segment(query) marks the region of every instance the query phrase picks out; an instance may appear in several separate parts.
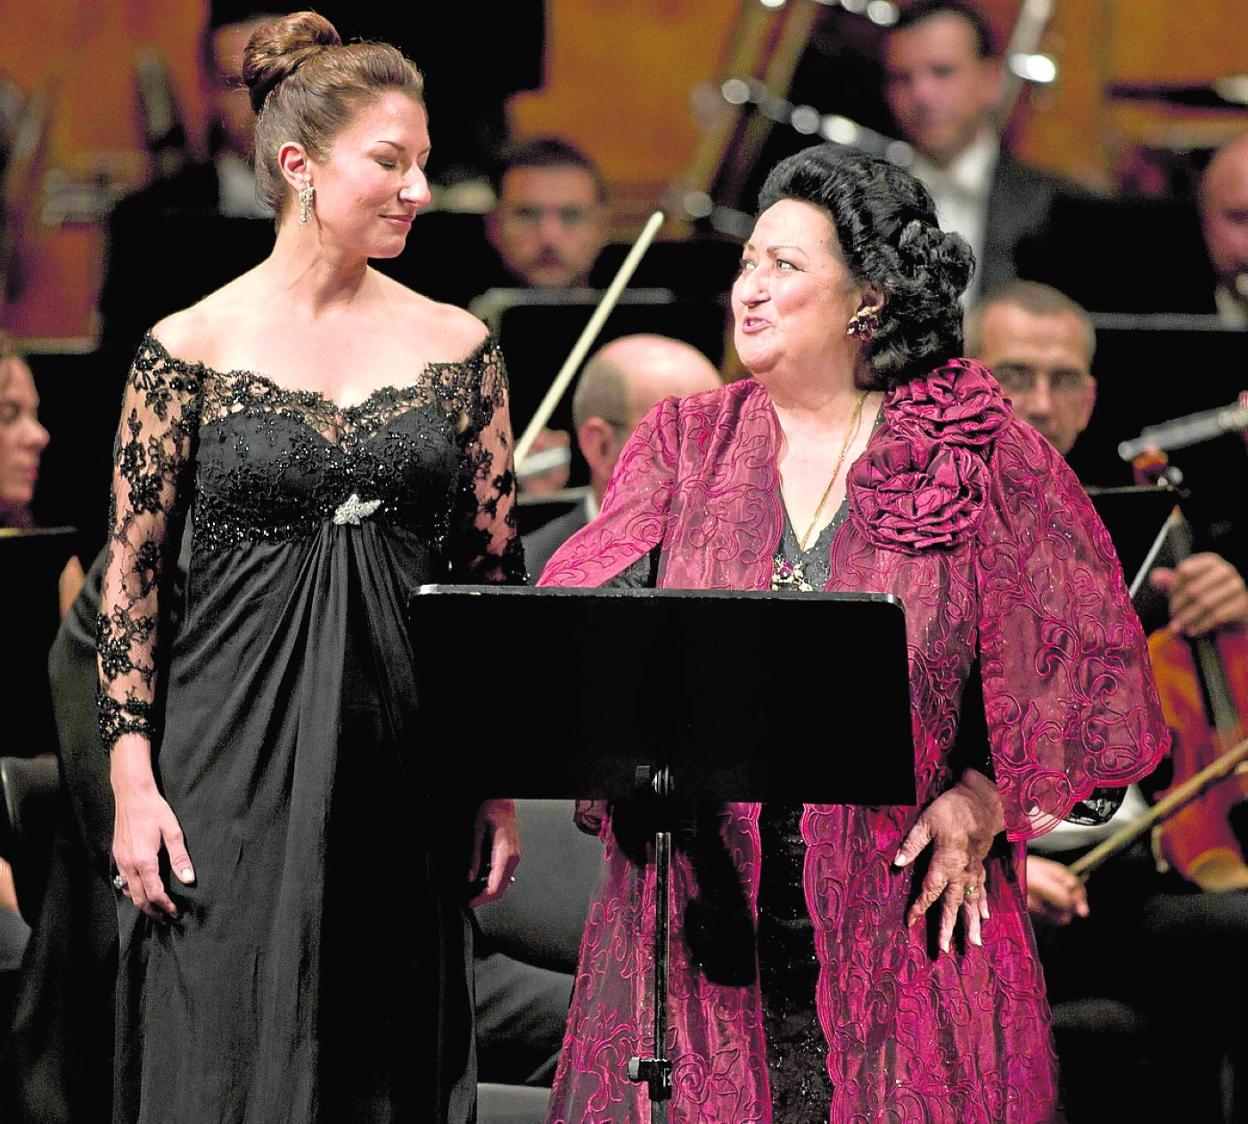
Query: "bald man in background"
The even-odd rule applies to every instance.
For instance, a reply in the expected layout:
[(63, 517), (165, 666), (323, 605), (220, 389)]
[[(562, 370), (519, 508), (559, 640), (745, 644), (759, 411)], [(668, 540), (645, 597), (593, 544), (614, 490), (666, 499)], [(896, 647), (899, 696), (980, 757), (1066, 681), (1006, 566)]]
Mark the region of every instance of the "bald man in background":
[(633, 335), (620, 338), (604, 346), (590, 360), (579, 379), (573, 400), (573, 415), (577, 442), (590, 468), (590, 493), (571, 511), (523, 538), (529, 575), (535, 581), (556, 548), (594, 519), (624, 444), (650, 408), (666, 397), (682, 397), (721, 386), (719, 373), (701, 352), (684, 342), (657, 335)]
[(1221, 148), (1212, 159), (1202, 178), (1199, 198), (1201, 223), (1210, 262), (1217, 279), (1214, 297), (1217, 315), (1225, 327), (1248, 328), (1248, 131)]

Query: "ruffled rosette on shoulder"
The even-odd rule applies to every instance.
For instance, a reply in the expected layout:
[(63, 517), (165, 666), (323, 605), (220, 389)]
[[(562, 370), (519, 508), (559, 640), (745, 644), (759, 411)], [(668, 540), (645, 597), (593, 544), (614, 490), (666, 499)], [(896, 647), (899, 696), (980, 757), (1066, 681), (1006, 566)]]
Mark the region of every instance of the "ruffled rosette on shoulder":
[(878, 547), (908, 553), (953, 547), (974, 533), (989, 490), (987, 460), (997, 434), (1012, 420), (1012, 411), (991, 373), (973, 360), (956, 359), (943, 366), (890, 390), (883, 401), (884, 430), (852, 467), (847, 483), (851, 517), (866, 540)]

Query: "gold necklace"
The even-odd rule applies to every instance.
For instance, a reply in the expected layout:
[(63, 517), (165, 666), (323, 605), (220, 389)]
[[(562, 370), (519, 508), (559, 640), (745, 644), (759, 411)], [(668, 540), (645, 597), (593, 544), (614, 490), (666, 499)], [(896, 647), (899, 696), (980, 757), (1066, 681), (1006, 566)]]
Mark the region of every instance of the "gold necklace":
[(805, 553), (810, 536), (822, 512), (833, 487), (839, 475), (845, 456), (856, 434), (864, 404), (869, 391), (864, 390), (859, 397), (847, 427), (846, 434), (839, 452), (831, 477), (805, 533), (798, 541), (799, 553)]
[(848, 450), (856, 434), (865, 400), (870, 391), (862, 391), (849, 421), (844, 439), (830, 479), (813, 517), (804, 534), (797, 542), (799, 558), (790, 563), (779, 550), (773, 559), (773, 570), (770, 589), (774, 592), (788, 588), (794, 588), (802, 592), (811, 592), (813, 587), (805, 580), (804, 568), (800, 555), (806, 552), (808, 540), (833, 488)]

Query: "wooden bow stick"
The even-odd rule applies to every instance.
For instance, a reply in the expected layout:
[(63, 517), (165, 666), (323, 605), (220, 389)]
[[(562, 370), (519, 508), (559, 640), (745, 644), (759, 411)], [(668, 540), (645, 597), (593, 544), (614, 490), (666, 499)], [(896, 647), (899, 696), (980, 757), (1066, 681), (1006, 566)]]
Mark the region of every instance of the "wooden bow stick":
[(523, 473), (524, 463), (535, 440), (545, 426), (610, 314), (641, 260), (656, 236), (665, 219), (663, 212), (657, 211), (652, 214), (559, 371), (531, 420), (526, 427), (516, 446), (514, 456), (517, 474)]
[(1145, 814), (1106, 839), (1070, 865), (1069, 869), (1082, 880), (1105, 861), (1197, 798), (1216, 783), (1231, 775), (1248, 759), (1248, 738), (1229, 749), (1206, 767), (1175, 788)]

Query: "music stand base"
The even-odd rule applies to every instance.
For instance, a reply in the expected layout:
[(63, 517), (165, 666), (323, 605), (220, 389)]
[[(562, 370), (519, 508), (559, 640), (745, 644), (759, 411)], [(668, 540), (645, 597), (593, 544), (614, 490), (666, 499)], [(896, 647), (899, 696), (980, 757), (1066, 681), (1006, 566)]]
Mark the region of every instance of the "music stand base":
[(630, 1081), (646, 1083), (651, 1105), (650, 1119), (653, 1124), (665, 1124), (668, 1119), (668, 1102), (671, 1098), (672, 1078), (671, 1062), (666, 1059), (633, 1057), (628, 1062), (628, 1074)]

